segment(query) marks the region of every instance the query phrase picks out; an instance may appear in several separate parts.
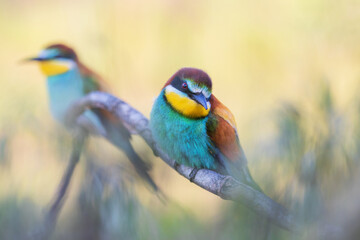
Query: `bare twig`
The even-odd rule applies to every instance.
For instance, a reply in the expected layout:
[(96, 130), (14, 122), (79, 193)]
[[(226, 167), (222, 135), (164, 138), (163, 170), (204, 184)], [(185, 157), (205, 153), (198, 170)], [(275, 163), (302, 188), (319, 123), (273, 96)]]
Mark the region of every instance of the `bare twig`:
[(81, 133), (74, 138), (73, 148), (71, 154), (68, 164), (58, 188), (55, 196), (52, 203), (51, 203), (49, 208), (44, 219), (44, 224), (32, 234), (31, 238), (36, 239), (45, 240), (49, 238), (56, 224), (58, 216), (64, 202), (67, 191), (69, 185), (75, 168), (80, 158), (86, 136), (85, 134)]
[[(210, 170), (204, 169), (200, 169), (193, 180), (194, 183), (206, 190), (215, 194), (224, 199), (241, 202), (259, 214), (272, 220), (276, 225), (293, 232), (299, 232), (300, 225), (295, 218), (289, 211), (266, 195), (240, 182), (229, 176), (222, 175)], [(67, 124), (72, 125), (80, 114), (88, 108), (99, 108), (104, 109), (112, 113), (124, 123), (128, 127), (130, 131), (141, 136), (152, 149), (154, 154), (158, 156), (185, 178), (190, 179), (189, 175), (194, 168), (182, 165), (175, 167), (175, 161), (167, 156), (156, 144), (152, 137), (151, 131), (148, 126), (149, 120), (138, 111), (123, 101), (107, 93), (99, 92), (93, 92), (78, 101), (68, 110), (67, 117)]]

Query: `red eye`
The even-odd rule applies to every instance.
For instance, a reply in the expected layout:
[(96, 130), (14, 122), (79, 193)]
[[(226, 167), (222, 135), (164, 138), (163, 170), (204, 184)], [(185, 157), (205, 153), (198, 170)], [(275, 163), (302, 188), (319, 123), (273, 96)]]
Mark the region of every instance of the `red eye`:
[(182, 87), (183, 89), (187, 89), (188, 87), (187, 83), (185, 81), (183, 84), (182, 82)]

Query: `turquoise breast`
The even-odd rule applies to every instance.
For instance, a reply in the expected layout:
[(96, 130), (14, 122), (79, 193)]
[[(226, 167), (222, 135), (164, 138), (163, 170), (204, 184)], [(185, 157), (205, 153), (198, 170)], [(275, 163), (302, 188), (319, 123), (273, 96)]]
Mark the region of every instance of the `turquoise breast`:
[(80, 73), (75, 69), (65, 73), (48, 77), (47, 82), (48, 92), (49, 96), (50, 108), (52, 114), (54, 118), (60, 122), (62, 122), (65, 116), (66, 111), (71, 104), (82, 97), (84, 95), (83, 90), (83, 82)]
[[(78, 100), (85, 95), (84, 92), (84, 80), (81, 75), (78, 69), (76, 68), (65, 73), (48, 77), (47, 82), (50, 106), (50, 109), (53, 116), (58, 122), (63, 123), (66, 113), (68, 109), (74, 102)], [(86, 110), (83, 115), (89, 119), (93, 125), (97, 127), (101, 132), (106, 132), (98, 117), (90, 110)]]
[(210, 142), (206, 129), (206, 125), (207, 117), (199, 119), (191, 119), (187, 118), (173, 110), (169, 104), (166, 101), (164, 97), (164, 92), (163, 90), (154, 103), (151, 114), (150, 125), (154, 139), (157, 143), (172, 159), (181, 164), (187, 165), (192, 167), (212, 169), (216, 169), (215, 159), (208, 151), (213, 148)]

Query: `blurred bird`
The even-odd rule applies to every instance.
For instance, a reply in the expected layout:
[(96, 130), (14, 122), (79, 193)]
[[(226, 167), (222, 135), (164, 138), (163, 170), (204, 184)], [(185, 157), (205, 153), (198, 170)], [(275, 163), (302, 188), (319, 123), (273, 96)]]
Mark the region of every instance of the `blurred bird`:
[(182, 68), (173, 75), (166, 83), (154, 104), (151, 113), (150, 126), (155, 140), (166, 153), (179, 164), (183, 164), (195, 168), (189, 179), (193, 180), (199, 168), (211, 169), (223, 174), (230, 175), (258, 190), (261, 191), (260, 187), (253, 180), (249, 172), (245, 155), (238, 138), (235, 121), (234, 117), (228, 108), (221, 103), (212, 93), (212, 82), (210, 78), (204, 71), (193, 68)]
[[(29, 61), (34, 61), (38, 62), (42, 72), (47, 78), (47, 85), (50, 104), (50, 109), (53, 116), (59, 122), (64, 124), (66, 112), (70, 105), (92, 91), (102, 91), (106, 92), (102, 78), (87, 67), (81, 62), (73, 49), (63, 44), (55, 44), (49, 46), (40, 52), (37, 57), (26, 59)], [(137, 154), (134, 150), (130, 142), (131, 136), (129, 132), (121, 121), (117, 120), (111, 113), (101, 109), (91, 109), (86, 111), (82, 114), (99, 132), (104, 133), (113, 144), (123, 150), (135, 168), (139, 175), (151, 185), (154, 190), (158, 190), (156, 185), (148, 173), (149, 167)]]

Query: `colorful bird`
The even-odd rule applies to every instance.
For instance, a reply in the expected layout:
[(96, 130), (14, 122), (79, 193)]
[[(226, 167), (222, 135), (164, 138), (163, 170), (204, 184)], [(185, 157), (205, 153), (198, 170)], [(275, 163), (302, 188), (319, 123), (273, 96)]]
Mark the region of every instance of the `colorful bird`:
[[(160, 147), (173, 159), (178, 163), (193, 167), (196, 169), (204, 168), (214, 170), (223, 174), (230, 175), (239, 180), (261, 191), (260, 187), (253, 180), (249, 172), (245, 155), (239, 141), (234, 117), (228, 108), (221, 103), (212, 93), (212, 82), (209, 76), (203, 70), (192, 68), (182, 68), (173, 75), (166, 83), (162, 89), (153, 106), (151, 113), (150, 125), (154, 139)], [(191, 177), (191, 181), (196, 175), (197, 169)]]
[[(102, 78), (87, 67), (81, 62), (73, 49), (63, 44), (55, 44), (49, 46), (40, 52), (38, 56), (26, 60), (33, 61), (37, 61), (43, 74), (47, 77), (47, 85), (50, 104), (50, 109), (53, 116), (59, 122), (64, 124), (66, 112), (70, 105), (87, 94), (93, 91), (106, 91)], [(148, 172), (149, 168), (147, 164), (140, 158), (134, 150), (130, 142), (131, 136), (129, 132), (125, 127), (122, 122), (118, 121), (112, 114), (104, 110), (98, 109), (91, 109), (84, 112), (83, 116), (100, 132), (105, 133), (114, 145), (123, 150), (141, 177), (147, 181), (157, 191), (157, 186), (150, 177)]]

